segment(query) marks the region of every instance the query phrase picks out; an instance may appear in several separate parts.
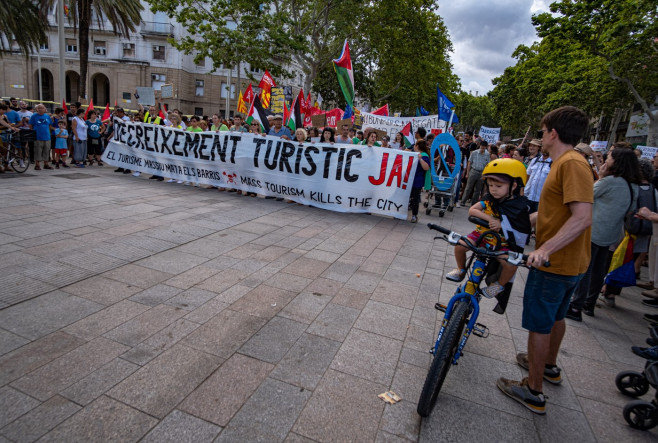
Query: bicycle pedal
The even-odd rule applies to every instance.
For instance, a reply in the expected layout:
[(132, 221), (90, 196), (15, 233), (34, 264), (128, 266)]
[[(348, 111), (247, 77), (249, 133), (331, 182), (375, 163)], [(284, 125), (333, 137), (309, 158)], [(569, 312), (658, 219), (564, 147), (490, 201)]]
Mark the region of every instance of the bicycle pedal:
[(442, 304), (438, 302), (434, 305), (435, 309), (440, 311), (445, 312), (447, 308), (447, 305)]
[(485, 325), (478, 323), (477, 322), (474, 326), (472, 333), (477, 336), (483, 338), (487, 338), (489, 335), (489, 330)]

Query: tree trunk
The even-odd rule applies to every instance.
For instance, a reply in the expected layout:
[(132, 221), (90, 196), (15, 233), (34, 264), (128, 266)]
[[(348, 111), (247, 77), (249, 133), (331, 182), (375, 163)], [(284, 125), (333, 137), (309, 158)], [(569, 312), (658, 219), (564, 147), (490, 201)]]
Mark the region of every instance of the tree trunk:
[(621, 108), (615, 108), (615, 112), (611, 126), (607, 144), (606, 150), (609, 150), (611, 146), (616, 140), (616, 132), (624, 110)]
[(82, 101), (86, 99), (87, 91), (87, 76), (88, 64), (89, 42), (89, 31), (91, 19), (91, 5), (93, 0), (78, 0), (79, 33), (79, 56), (80, 60), (79, 95), (79, 100)]
[(308, 95), (312, 87), (312, 84), (317, 75), (319, 64), (319, 63), (314, 61), (308, 65), (309, 69), (309, 73), (306, 77), (304, 83), (304, 89)]

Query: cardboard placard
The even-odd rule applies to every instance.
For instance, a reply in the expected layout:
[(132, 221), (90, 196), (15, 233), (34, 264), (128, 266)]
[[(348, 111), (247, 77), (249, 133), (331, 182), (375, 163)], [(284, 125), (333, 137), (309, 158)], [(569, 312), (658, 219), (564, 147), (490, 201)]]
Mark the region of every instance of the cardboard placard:
[(351, 128), (353, 125), (351, 118), (347, 118), (349, 119), (344, 119), (337, 122), (337, 127), (338, 129), (342, 129), (342, 127), (344, 124), (348, 125), (348, 128)]
[(153, 106), (156, 104), (155, 97), (155, 92), (154, 88), (150, 87), (136, 87), (137, 94), (139, 94), (138, 103), (144, 106)]
[(174, 97), (173, 92), (173, 84), (166, 84), (161, 86), (161, 98), (172, 98)]
[(383, 140), (383, 137), (389, 134), (385, 131), (377, 129), (373, 129), (374, 131), (377, 135), (377, 140), (379, 141)]
[(326, 124), (326, 114), (322, 113), (324, 114), (315, 115), (311, 116), (311, 118), (312, 126), (320, 128), (323, 128)]

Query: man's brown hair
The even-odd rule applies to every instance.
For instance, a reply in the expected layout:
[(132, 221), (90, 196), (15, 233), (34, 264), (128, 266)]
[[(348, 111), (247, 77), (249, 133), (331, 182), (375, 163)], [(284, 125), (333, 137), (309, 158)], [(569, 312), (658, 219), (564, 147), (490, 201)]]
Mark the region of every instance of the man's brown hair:
[(575, 146), (581, 139), (588, 127), (589, 123), (589, 118), (583, 111), (576, 107), (572, 106), (564, 106), (551, 111), (544, 116), (541, 121), (541, 125), (544, 126), (549, 130), (555, 129), (560, 140), (565, 144)]

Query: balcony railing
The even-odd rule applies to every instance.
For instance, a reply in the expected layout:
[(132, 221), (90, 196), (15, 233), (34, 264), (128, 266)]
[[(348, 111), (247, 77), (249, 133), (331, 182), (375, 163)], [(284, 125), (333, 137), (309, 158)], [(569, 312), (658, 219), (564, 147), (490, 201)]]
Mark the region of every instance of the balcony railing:
[(147, 35), (155, 35), (173, 37), (174, 30), (174, 26), (168, 23), (148, 22), (141, 22), (141, 33)]

